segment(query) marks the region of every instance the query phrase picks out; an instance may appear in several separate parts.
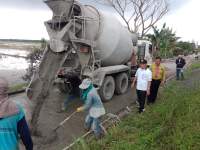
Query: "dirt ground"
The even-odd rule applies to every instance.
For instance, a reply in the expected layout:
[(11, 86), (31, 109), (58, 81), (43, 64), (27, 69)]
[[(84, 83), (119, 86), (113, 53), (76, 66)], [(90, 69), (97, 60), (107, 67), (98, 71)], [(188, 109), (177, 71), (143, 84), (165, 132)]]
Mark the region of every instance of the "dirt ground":
[[(61, 108), (61, 104), (63, 103), (64, 99), (66, 99), (67, 95), (63, 94), (61, 94), (56, 88), (52, 89), (52, 90), (41, 111), (38, 122), (38, 128), (41, 134), (41, 138), (52, 136), (50, 134), (53, 128), (55, 127), (68, 116), (74, 111), (75, 111), (77, 107), (81, 105), (81, 102), (77, 99), (70, 103), (67, 110), (64, 112), (60, 112)], [(64, 126), (57, 130), (57, 138), (52, 141), (52, 142), (45, 145), (40, 143), (40, 138), (34, 138), (34, 142), (35, 148), (33, 149), (42, 150), (57, 150), (62, 149), (67, 145), (74, 141), (73, 140), (82, 135), (85, 133), (83, 126), (84, 120), (86, 114), (84, 113), (80, 113), (78, 114), (77, 114), (68, 121)], [(112, 100), (110, 102), (104, 103), (107, 113), (116, 113), (120, 110), (128, 106), (132, 103), (134, 103), (136, 99), (136, 95), (134, 90), (129, 88), (129, 89), (126, 94), (117, 96), (114, 96)], [(25, 106), (26, 116), (29, 121), (31, 118), (31, 112), (33, 107), (31, 102), (28, 100), (24, 94), (21, 94), (10, 98), (15, 101), (19, 101)], [(166, 67), (167, 73), (167, 78), (175, 73), (175, 66), (174, 59), (171, 60), (168, 60), (164, 62), (164, 66)], [(186, 59), (188, 64), (189, 63), (190, 63), (193, 58), (193, 56), (188, 56)]]

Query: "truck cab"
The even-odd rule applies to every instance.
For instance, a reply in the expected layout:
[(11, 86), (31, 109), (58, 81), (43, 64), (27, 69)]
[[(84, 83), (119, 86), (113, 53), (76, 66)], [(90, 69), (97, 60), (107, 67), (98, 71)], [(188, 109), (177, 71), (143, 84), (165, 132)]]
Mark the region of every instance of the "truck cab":
[(137, 59), (138, 61), (142, 59), (143, 59), (147, 60), (148, 64), (149, 67), (152, 63), (152, 54), (153, 50), (152, 47), (152, 43), (150, 41), (146, 40), (138, 40), (138, 46), (137, 55)]
[(133, 79), (135, 75), (137, 68), (138, 70), (139, 65), (139, 61), (142, 59), (148, 60), (147, 61), (149, 67), (152, 63), (152, 56), (153, 48), (152, 43), (148, 40), (144, 40), (144, 39), (142, 40), (137, 40), (137, 44), (135, 46), (134, 44), (134, 49), (132, 53), (131, 62), (131, 78)]

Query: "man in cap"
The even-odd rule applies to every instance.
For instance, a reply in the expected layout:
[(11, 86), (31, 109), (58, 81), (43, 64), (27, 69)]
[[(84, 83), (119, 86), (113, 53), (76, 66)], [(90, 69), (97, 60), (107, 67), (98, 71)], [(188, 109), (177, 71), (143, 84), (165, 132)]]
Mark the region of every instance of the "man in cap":
[(80, 112), (86, 110), (88, 111), (88, 114), (85, 120), (85, 126), (88, 131), (91, 127), (94, 132), (96, 137), (96, 138), (100, 138), (103, 132), (101, 127), (100, 124), (99, 117), (100, 117), (105, 114), (105, 110), (102, 102), (99, 95), (98, 95), (97, 91), (94, 87), (90, 79), (87, 78), (83, 80), (81, 85), (78, 87), (82, 90), (81, 95), (81, 99), (83, 100), (84, 104), (84, 105), (78, 108), (77, 107), (77, 112)]
[(31, 150), (33, 149), (33, 145), (29, 130), (22, 107), (20, 105), (16, 104), (12, 101), (8, 99), (8, 84), (6, 80), (2, 78), (0, 78), (0, 150), (19, 150), (19, 138), (21, 138), (23, 143), (25, 146), (26, 150)]
[(135, 77), (131, 86), (133, 88), (135, 84), (136, 80), (137, 81), (136, 88), (137, 95), (139, 103), (139, 113), (141, 113), (145, 111), (144, 107), (145, 105), (146, 96), (150, 94), (150, 87), (152, 79), (152, 73), (147, 67), (147, 61), (143, 59), (140, 62), (140, 67), (136, 72)]
[(176, 60), (176, 79), (179, 80), (180, 79), (180, 75), (182, 80), (184, 79), (183, 69), (186, 63), (184, 58), (183, 58), (180, 54)]

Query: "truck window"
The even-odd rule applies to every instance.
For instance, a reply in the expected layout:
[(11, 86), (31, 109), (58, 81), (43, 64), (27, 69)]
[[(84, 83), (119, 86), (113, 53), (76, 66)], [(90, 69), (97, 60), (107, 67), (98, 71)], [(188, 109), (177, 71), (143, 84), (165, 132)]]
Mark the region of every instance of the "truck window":
[(138, 48), (138, 55), (139, 59), (144, 59), (145, 57), (145, 44), (141, 45), (139, 45)]
[(137, 46), (137, 41), (133, 40), (132, 39), (133, 46)]

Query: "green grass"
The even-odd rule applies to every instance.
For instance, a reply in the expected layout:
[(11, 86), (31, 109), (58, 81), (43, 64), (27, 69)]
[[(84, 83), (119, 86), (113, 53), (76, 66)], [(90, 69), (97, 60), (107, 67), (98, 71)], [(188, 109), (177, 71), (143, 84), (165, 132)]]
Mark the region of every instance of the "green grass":
[[(90, 142), (82, 141), (73, 148), (76, 150), (199, 150), (200, 148), (200, 84), (194, 84), (194, 88), (184, 86), (184, 82), (180, 82), (172, 81), (163, 89), (159, 96), (157, 103), (147, 108), (146, 112), (142, 114), (133, 113), (122, 121), (119, 125), (110, 129), (108, 135), (103, 139), (98, 141), (94, 141)], [(190, 69), (200, 68), (200, 63), (198, 62), (192, 65)]]
[(200, 62), (198, 60), (196, 63), (195, 61), (192, 65), (191, 63), (190, 69), (194, 70), (195, 69), (199, 69), (200, 67)]
[(9, 93), (17, 91), (22, 90), (27, 86), (27, 83), (19, 83), (21, 84), (14, 85), (10, 87), (9, 88), (9, 92), (8, 90)]

